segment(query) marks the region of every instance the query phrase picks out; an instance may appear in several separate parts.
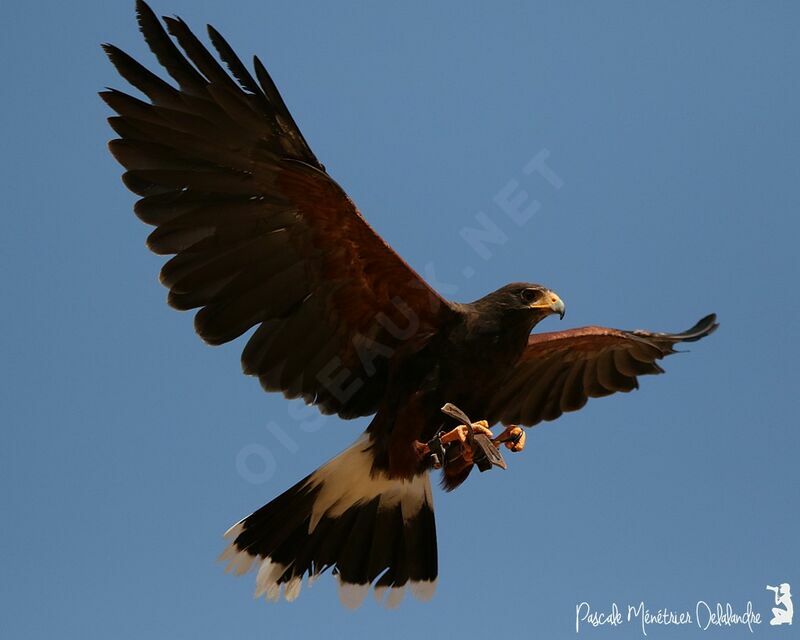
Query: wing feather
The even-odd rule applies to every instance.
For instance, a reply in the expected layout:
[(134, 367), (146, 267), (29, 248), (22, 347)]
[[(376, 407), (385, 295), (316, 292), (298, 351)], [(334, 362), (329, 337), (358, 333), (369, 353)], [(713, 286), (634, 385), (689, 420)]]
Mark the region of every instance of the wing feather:
[[(194, 328), (207, 343), (223, 344), (256, 327), (242, 354), (244, 373), (258, 376), (263, 387), (318, 404), (322, 412), (351, 417), (375, 413), (384, 394), (388, 377), (387, 359), (399, 348), (421, 343), (456, 312), (372, 230), (343, 190), (327, 174), (310, 149), (265, 68), (256, 57), (253, 76), (219, 33), (209, 26), (209, 37), (223, 64), (219, 63), (180, 18), (164, 18), (166, 29), (145, 2), (137, 2), (137, 19), (148, 46), (177, 86), (168, 83), (112, 44), (103, 46), (120, 75), (147, 97), (145, 101), (112, 88), (99, 94), (117, 114), (108, 120), (119, 138), (110, 143), (110, 151), (125, 169), (122, 182), (141, 198), (133, 208), (140, 219), (154, 227), (147, 246), (157, 254), (172, 256), (161, 269), (161, 281), (169, 290), (168, 303), (180, 310), (198, 309)], [(418, 328), (412, 336), (395, 337), (386, 327), (406, 326), (409, 309)], [(378, 359), (364, 358), (364, 345), (377, 345)]]
[(554, 420), (564, 413), (582, 408), (590, 397), (602, 397), (617, 392), (627, 392), (639, 387), (637, 376), (664, 372), (656, 361), (676, 352), (674, 347), (678, 342), (694, 342), (712, 333), (718, 326), (715, 314), (710, 314), (702, 319), (688, 331), (676, 334), (618, 330), (599, 327), (585, 327), (566, 331), (531, 335), (524, 355), (509, 374), (503, 389), (492, 402), (489, 417), (490, 423), (533, 425), (545, 420)]

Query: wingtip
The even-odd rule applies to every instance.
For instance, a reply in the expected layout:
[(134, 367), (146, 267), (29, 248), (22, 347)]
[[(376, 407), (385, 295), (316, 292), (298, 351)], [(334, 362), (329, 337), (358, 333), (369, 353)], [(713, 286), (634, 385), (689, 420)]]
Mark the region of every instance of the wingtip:
[(115, 99), (122, 93), (112, 87), (107, 86), (102, 90), (98, 91), (98, 95), (104, 102), (107, 106), (111, 107), (115, 111), (119, 111), (115, 108), (114, 103)]
[(206, 24), (206, 29), (208, 34), (211, 39), (219, 38), (221, 39), (222, 37), (220, 33), (210, 24)]
[(125, 52), (115, 45), (107, 42), (101, 44), (101, 47), (107, 58), (112, 65), (120, 73), (120, 67), (126, 63), (126, 56)]
[(154, 29), (158, 30), (162, 29), (158, 14), (143, 0), (137, 0), (135, 9), (136, 19), (141, 32), (147, 39)]
[(185, 26), (186, 24), (180, 16), (176, 15), (168, 16), (163, 14), (162, 18), (165, 22), (169, 23), (173, 23), (181, 26)]
[(155, 15), (151, 7), (143, 0), (135, 0), (135, 12), (138, 19), (145, 15)]
[(699, 323), (707, 328), (709, 333), (715, 330), (719, 327), (719, 323), (717, 320), (717, 313), (710, 313), (702, 319)]
[(686, 331), (681, 336), (681, 341), (686, 342), (691, 342), (699, 340), (707, 336), (716, 331), (719, 326), (716, 313), (710, 313), (699, 320), (693, 327)]

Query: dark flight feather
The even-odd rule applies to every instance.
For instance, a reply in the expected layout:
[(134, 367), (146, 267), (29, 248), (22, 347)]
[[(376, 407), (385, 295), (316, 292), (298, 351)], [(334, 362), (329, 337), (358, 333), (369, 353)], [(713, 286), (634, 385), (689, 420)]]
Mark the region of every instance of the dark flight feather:
[[(394, 300), (399, 297), (420, 319), (420, 332), (433, 332), (452, 311), (449, 306), (375, 234), (337, 184), (324, 172), (305, 141), (263, 65), (256, 60), (254, 77), (218, 32), (209, 27), (209, 38), (233, 76), (220, 65), (180, 18), (165, 18), (166, 31), (145, 2), (136, 3), (140, 29), (157, 59), (178, 84), (178, 90), (111, 44), (104, 47), (120, 74), (152, 100), (151, 104), (115, 90), (104, 91), (101, 97), (119, 114), (109, 121), (120, 137), (109, 145), (116, 159), (126, 168), (124, 183), (142, 198), (134, 209), (142, 220), (157, 227), (147, 241), (153, 252), (176, 256), (162, 269), (162, 281), (170, 288), (169, 303), (179, 309), (199, 308), (195, 325), (203, 340), (216, 345), (232, 340), (259, 323), (281, 317), (280, 335), (301, 345), (313, 334), (317, 355), (301, 348), (302, 358), (281, 344), (266, 348), (264, 332), (256, 331), (243, 355), (244, 371), (259, 376), (264, 388), (279, 388), (291, 397), (301, 396), (347, 418), (374, 413), (385, 390), (387, 367), (366, 370), (354, 345), (362, 335), (395, 350), (400, 342), (375, 321), (381, 316), (401, 322)], [(369, 380), (355, 396), (346, 398), (320, 381), (320, 373), (332, 363), (350, 370), (353, 379)], [(301, 301), (313, 295), (317, 321), (312, 327), (307, 313), (297, 313)]]
[(178, 83), (182, 91), (193, 94), (200, 97), (205, 96), (206, 80), (184, 57), (169, 37), (152, 9), (145, 2), (137, 1), (136, 5), (137, 19), (142, 33), (147, 43), (159, 62)]
[[(628, 392), (638, 387), (637, 376), (664, 372), (656, 361), (675, 352), (674, 345), (683, 342), (692, 342), (707, 336), (717, 328), (716, 316), (712, 314), (705, 317), (689, 330), (675, 334), (640, 331), (625, 331), (600, 327), (587, 327), (558, 332), (532, 334), (529, 339), (527, 349), (518, 363), (509, 373), (504, 385), (506, 390), (492, 401), (488, 419), (490, 423), (519, 424), (531, 426), (545, 420), (554, 420), (565, 412), (582, 408), (589, 397), (601, 397), (617, 392)], [(564, 367), (582, 367), (571, 374)]]

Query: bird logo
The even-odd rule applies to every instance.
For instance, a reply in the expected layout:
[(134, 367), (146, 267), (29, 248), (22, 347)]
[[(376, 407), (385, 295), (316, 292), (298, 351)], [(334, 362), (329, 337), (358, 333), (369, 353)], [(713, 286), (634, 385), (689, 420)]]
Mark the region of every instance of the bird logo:
[(793, 606), (791, 594), (791, 587), (789, 583), (781, 583), (778, 587), (767, 585), (766, 590), (772, 591), (774, 596), (774, 602), (776, 606), (772, 608), (773, 617), (770, 621), (770, 625), (775, 626), (787, 624), (791, 626), (793, 618)]

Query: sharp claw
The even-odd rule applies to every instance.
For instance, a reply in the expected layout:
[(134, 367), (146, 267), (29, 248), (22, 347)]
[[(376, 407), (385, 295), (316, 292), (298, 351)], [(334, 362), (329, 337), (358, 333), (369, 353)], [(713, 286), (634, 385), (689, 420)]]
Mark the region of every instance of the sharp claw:
[(503, 443), (507, 449), (515, 453), (523, 450), (525, 445), (526, 437), (524, 430), (517, 426), (513, 425), (506, 428), (494, 441), (497, 444)]
[[(515, 425), (508, 426), (498, 437), (494, 438), (486, 420), (481, 420), (470, 425), (462, 424), (439, 436), (435, 439), (439, 446), (445, 445), (450, 452), (446, 464), (444, 458), (441, 462), (441, 466), (447, 466), (448, 470), (461, 469), (476, 463), (476, 451), (473, 447), (479, 448), (471, 436), (485, 436), (496, 448), (503, 444), (510, 451), (515, 453), (524, 450), (526, 435), (522, 428)], [(481, 451), (478, 464), (482, 472), (494, 464), (506, 468), (499, 451), (495, 450), (494, 456), (489, 454), (484, 445), (479, 445), (484, 447)], [(451, 448), (457, 444), (457, 451)], [(487, 464), (486, 468), (481, 467), (483, 463)], [(500, 462), (495, 459), (499, 458)]]
[(444, 444), (457, 443), (461, 451), (461, 457), (469, 464), (471, 464), (473, 460), (473, 456), (472, 447), (468, 445), (469, 433), (467, 425), (459, 425), (459, 426), (441, 436), (440, 440)]

